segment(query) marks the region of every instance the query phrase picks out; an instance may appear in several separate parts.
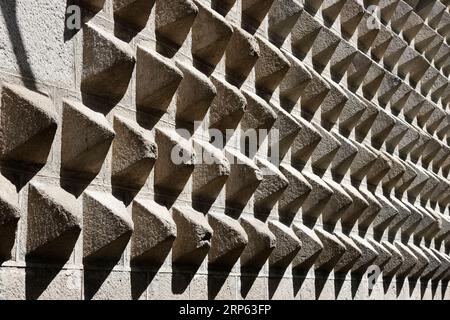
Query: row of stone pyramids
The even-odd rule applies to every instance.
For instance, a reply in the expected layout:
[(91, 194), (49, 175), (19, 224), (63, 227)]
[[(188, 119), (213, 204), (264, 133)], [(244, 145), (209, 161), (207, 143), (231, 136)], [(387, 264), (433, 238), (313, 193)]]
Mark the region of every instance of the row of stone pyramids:
[[(418, 14), (404, 1), (380, 1), (384, 22), (381, 29), (363, 33), (369, 14), (363, 4), (349, 0), (329, 6), (327, 1), (307, 1), (306, 10), (293, 1), (243, 1), (243, 16), (248, 17), (248, 26), (231, 25), (222, 15), (226, 10), (215, 11), (204, 4), (184, 1), (156, 1), (156, 31), (173, 43), (180, 46), (192, 30), (192, 56), (213, 67), (225, 56), (228, 79), (206, 75), (193, 67), (169, 59), (140, 45), (135, 54), (129, 45), (90, 23), (84, 27), (84, 65), (81, 87), (83, 92), (113, 100), (119, 99), (128, 86), (134, 67), (136, 71), (136, 106), (145, 112), (164, 111), (170, 101), (176, 98), (178, 117), (187, 122), (200, 120), (209, 112), (210, 127), (222, 130), (233, 127), (278, 129), (282, 156), (290, 155), (290, 160), (276, 167), (263, 158), (251, 159), (231, 148), (220, 150), (201, 140), (185, 141), (174, 130), (156, 129), (155, 141), (150, 140), (150, 134), (133, 122), (116, 116), (112, 125), (102, 116), (77, 102), (65, 101), (61, 120), (53, 111), (48, 99), (21, 87), (6, 84), (2, 88), (2, 122), (1, 153), (5, 161), (44, 164), (57, 126), (62, 125), (61, 166), (64, 170), (97, 174), (108, 151), (112, 147), (112, 176), (120, 183), (133, 186), (142, 184), (155, 161), (155, 185), (169, 191), (179, 191), (192, 174), (194, 196), (209, 199), (226, 183), (226, 199), (235, 206), (244, 206), (253, 195), (256, 211), (269, 211), (277, 204), (281, 222), (271, 220), (266, 223), (254, 218), (243, 217), (238, 221), (224, 215), (202, 214), (189, 207), (173, 207), (171, 215), (166, 209), (149, 200), (134, 200), (132, 220), (122, 203), (108, 194), (86, 191), (81, 208), (73, 196), (61, 189), (30, 183), (29, 190), (27, 251), (33, 256), (46, 259), (67, 257), (82, 229), (85, 259), (108, 259), (121, 254), (131, 237), (131, 256), (137, 260), (160, 262), (171, 247), (174, 262), (197, 264), (209, 253), (209, 263), (230, 266), (239, 258), (242, 266), (258, 267), (268, 259), (271, 266), (308, 268), (313, 264), (319, 269), (362, 272), (371, 264), (382, 265), (384, 274), (440, 279), (449, 277), (450, 258), (429, 243), (446, 241), (450, 233), (450, 221), (447, 214), (449, 182), (450, 153), (446, 141), (449, 124), (446, 110), (446, 59), (426, 58), (426, 44), (407, 46), (424, 28), (440, 40), (445, 38), (447, 9), (438, 3)], [(300, 211), (305, 220), (321, 218), (326, 225), (340, 224), (349, 229), (355, 225), (426, 240), (423, 244), (398, 241), (379, 241), (372, 238), (290, 222)], [(5, 180), (1, 202), (7, 207), (0, 225), (11, 233), (2, 233), (2, 243), (11, 243), (19, 214), (15, 189)], [(262, 36), (253, 36), (250, 31), (268, 15), (273, 44)], [(172, 163), (169, 153), (176, 144), (193, 159), (180, 165)], [(218, 160), (213, 165), (195, 164), (196, 147)], [(357, 181), (366, 181), (370, 188), (323, 176), (323, 170), (329, 170), (338, 177), (348, 176)], [(254, 71), (256, 92), (238, 87)], [(317, 17), (319, 11), (332, 26), (334, 21), (340, 22), (342, 34), (338, 35)], [(279, 47), (288, 36), (293, 44), (291, 53)], [(397, 61), (388, 50), (399, 52), (396, 42), (406, 44)], [(268, 100), (274, 92), (279, 92), (280, 106)], [(42, 212), (52, 213), (53, 221), (43, 220)], [(302, 110), (300, 115), (290, 109), (298, 102)], [(423, 61), (428, 66), (424, 72), (416, 72)], [(319, 113), (322, 125), (310, 119)], [(355, 47), (352, 34), (362, 38)], [(438, 51), (449, 47), (443, 40)], [(327, 68), (330, 79), (321, 76)], [(226, 158), (240, 160), (230, 165)], [(316, 172), (305, 169), (308, 162)], [(381, 186), (385, 194), (373, 191)], [(399, 77), (408, 77), (409, 84)]]

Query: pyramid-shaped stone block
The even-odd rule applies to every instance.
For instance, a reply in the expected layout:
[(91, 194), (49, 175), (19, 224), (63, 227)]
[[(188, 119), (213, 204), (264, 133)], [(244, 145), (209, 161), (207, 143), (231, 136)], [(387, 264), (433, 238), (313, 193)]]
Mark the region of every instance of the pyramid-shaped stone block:
[(201, 161), (197, 161), (193, 173), (193, 194), (194, 198), (211, 201), (215, 199), (227, 180), (231, 170), (229, 162), (222, 151), (216, 148), (212, 145), (206, 142), (194, 138), (194, 149), (196, 154), (202, 156)]
[(258, 89), (270, 94), (278, 87), (292, 65), (289, 61), (278, 48), (258, 35), (256, 38), (258, 42), (260, 50), (260, 55), (255, 65), (255, 84)]
[[(156, 129), (155, 137), (158, 148), (158, 158), (155, 164), (155, 186), (167, 191), (176, 193), (181, 192), (192, 173), (196, 161), (196, 157), (192, 142), (185, 139), (176, 132), (165, 128)], [(177, 176), (177, 180), (173, 178)]]
[(172, 247), (173, 243), (177, 236), (177, 230), (175, 222), (166, 207), (162, 206), (151, 200), (135, 199), (133, 202), (132, 213), (132, 217), (135, 228), (131, 240), (131, 258), (134, 263), (150, 265), (162, 265)]
[(292, 167), (285, 164), (280, 164), (280, 170), (290, 183), (283, 193), (279, 200), (278, 204), (280, 215), (285, 216), (295, 216), (305, 200), (308, 196), (312, 189), (311, 185), (308, 181), (299, 171)]
[(226, 51), (226, 72), (241, 82), (245, 80), (249, 75), (260, 55), (260, 50), (258, 42), (255, 37), (244, 30), (236, 26), (233, 26), (234, 31), (228, 44)]
[(124, 204), (109, 194), (97, 191), (85, 191), (83, 198), (83, 249), (85, 262), (92, 263), (108, 263), (112, 261), (116, 261), (120, 258), (129, 242), (134, 229), (134, 223)]
[(80, 103), (71, 101), (65, 101), (63, 107), (62, 143), (61, 148), (61, 167), (65, 170), (84, 173), (90, 175), (96, 175), (100, 170), (114, 138), (115, 134), (113, 129), (105, 117), (100, 113), (93, 111)]
[(296, 235), (292, 229), (281, 223), (277, 221), (269, 221), (268, 226), (276, 238), (276, 247), (272, 252), (269, 259), (270, 265), (273, 268), (287, 268), (291, 262), (295, 257), (301, 248), (301, 242)]
[(287, 38), (292, 29), (299, 18), (303, 8), (301, 1), (295, 0), (281, 0), (273, 2), (269, 12), (269, 30), (270, 34), (275, 35), (280, 41), (280, 42)]
[(203, 261), (211, 247), (211, 240), (213, 236), (213, 230), (209, 224), (207, 218), (202, 213), (195, 210), (190, 207), (184, 206), (173, 208), (173, 218), (177, 227), (177, 237), (173, 245), (172, 256), (173, 263), (187, 265), (198, 266)]
[(268, 161), (258, 157), (255, 160), (255, 161), (263, 176), (262, 180), (255, 192), (255, 211), (259, 211), (270, 212), (270, 211), (286, 189), (289, 185), (289, 181), (277, 167)]
[(242, 16), (258, 25), (266, 16), (274, 1), (275, 0), (242, 0)]
[(147, 23), (153, 6), (156, 0), (113, 0), (113, 10), (115, 19), (116, 19), (130, 26), (140, 30), (145, 28)]
[(213, 214), (208, 214), (208, 221), (214, 232), (211, 242), (211, 248), (209, 252), (209, 264), (214, 266), (227, 267), (232, 267), (237, 261), (248, 243), (248, 237), (246, 232), (236, 219), (235, 221), (234, 219), (225, 215)]
[(114, 120), (114, 130), (116, 134), (112, 148), (112, 180), (121, 184), (134, 186), (133, 185), (141, 186), (144, 185), (152, 168), (154, 163), (158, 156), (158, 152), (157, 145), (150, 139), (151, 133), (144, 129), (134, 122), (117, 115)]
[(154, 51), (141, 46), (137, 46), (136, 81), (136, 103), (137, 107), (145, 111), (154, 109), (162, 111), (166, 110), (183, 78), (183, 73), (177, 68), (173, 62)]
[(177, 96), (177, 118), (188, 122), (201, 121), (204, 117), (213, 100), (217, 94), (216, 88), (208, 77), (193, 67), (181, 63), (177, 63), (178, 68), (183, 72), (183, 78), (178, 89)]
[(191, 29), (199, 10), (192, 0), (173, 0), (169, 1), (161, 0), (156, 0), (155, 11), (156, 20), (155, 21), (156, 34), (162, 36), (178, 46), (182, 45)]
[(330, 200), (334, 193), (333, 191), (321, 178), (314, 174), (305, 171), (301, 173), (306, 179), (310, 185), (311, 185), (312, 189), (302, 206), (303, 216), (309, 216), (315, 218), (319, 217), (325, 207)]
[(275, 248), (277, 244), (276, 236), (272, 233), (266, 224), (254, 218), (241, 217), (240, 222), (247, 234), (249, 241), (240, 258), (241, 267), (250, 268), (260, 268), (267, 260)]
[(227, 129), (234, 129), (238, 125), (244, 114), (246, 106), (246, 100), (244, 96), (237, 87), (230, 84), (223, 79), (212, 77), (212, 81), (216, 88), (217, 94), (213, 100), (210, 107), (209, 114), (210, 128), (219, 129), (224, 135)]
[(301, 242), (301, 249), (297, 255), (294, 259), (292, 264), (293, 268), (303, 270), (308, 270), (314, 263), (324, 248), (322, 242), (315, 232), (306, 226), (298, 223), (294, 223), (292, 227), (293, 231)]
[(364, 273), (371, 264), (377, 259), (379, 255), (376, 249), (371, 245), (369, 241), (357, 235), (351, 235), (350, 237), (361, 252), (360, 258), (352, 265), (352, 272), (359, 273)]
[(199, 12), (192, 27), (192, 55), (204, 63), (212, 66), (216, 66), (223, 56), (233, 33), (233, 27), (219, 14), (197, 1), (196, 4), (198, 6)]
[(278, 116), (269, 104), (264, 100), (255, 94), (250, 92), (246, 90), (243, 90), (243, 94), (247, 101), (246, 110), (240, 124), (241, 128), (244, 132), (250, 129), (259, 130), (270, 130), (275, 122)]
[(315, 268), (318, 270), (327, 271), (331, 271), (337, 264), (341, 258), (347, 250), (345, 244), (340, 241), (336, 236), (318, 227), (315, 227), (314, 230), (317, 235), (321, 241), (324, 248), (319, 255), (315, 263)]
[(133, 51), (129, 45), (107, 32), (89, 22), (83, 30), (83, 67), (81, 81), (81, 91), (96, 96), (116, 101), (121, 99), (127, 90), (135, 64), (135, 59)]
[(42, 95), (20, 86), (4, 84), (1, 89), (0, 119), (1, 123), (0, 148), (0, 156), (2, 160), (29, 163), (41, 166), (45, 164), (53, 142), (58, 123), (57, 116), (50, 99)]
[(11, 252), (14, 245), (18, 223), (21, 216), (19, 208), (19, 201), (15, 186), (8, 180), (2, 176), (0, 176), (0, 247), (0, 260), (8, 260), (11, 256)]
[(34, 183), (29, 186), (27, 225), (27, 256), (33, 258), (53, 261), (64, 262), (70, 257), (81, 231), (83, 223), (81, 206), (74, 196), (59, 188), (41, 184)]
[(231, 165), (230, 175), (226, 184), (226, 201), (233, 205), (245, 206), (250, 198), (258, 187), (263, 179), (263, 174), (254, 161), (253, 161), (242, 154), (230, 148), (225, 150), (226, 156)]
[(354, 265), (362, 256), (362, 252), (357, 244), (353, 240), (353, 239), (341, 232), (334, 232), (334, 235), (345, 245), (346, 249), (345, 253), (342, 256), (336, 265), (334, 270), (339, 273), (346, 273), (350, 271)]

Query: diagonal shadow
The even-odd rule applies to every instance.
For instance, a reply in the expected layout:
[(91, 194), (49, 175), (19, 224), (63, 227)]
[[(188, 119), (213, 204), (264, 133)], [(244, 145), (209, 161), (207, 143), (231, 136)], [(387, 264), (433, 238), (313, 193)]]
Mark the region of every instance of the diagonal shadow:
[(5, 21), (10, 41), (13, 47), (13, 49), (20, 72), (23, 78), (27, 78), (32, 81), (24, 83), (24, 84), (28, 89), (32, 90), (37, 91), (35, 83), (35, 76), (32, 69), (30, 64), (22, 35), (20, 29), (18, 22), (17, 13), (17, 7), (16, 0), (11, 0), (9, 1), (0, 1), (0, 9), (3, 13), (3, 17)]

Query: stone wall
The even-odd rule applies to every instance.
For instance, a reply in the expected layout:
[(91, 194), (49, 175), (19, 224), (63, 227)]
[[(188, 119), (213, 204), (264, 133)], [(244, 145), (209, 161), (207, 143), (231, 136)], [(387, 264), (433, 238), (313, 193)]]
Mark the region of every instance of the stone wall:
[[(450, 88), (448, 77), (450, 70), (450, 1), (417, 0), (85, 0), (0, 1), (0, 162), (0, 299), (448, 299), (450, 295), (449, 217), (450, 189), (450, 149), (448, 145)], [(270, 129), (268, 138), (260, 137), (256, 146), (239, 142), (247, 129)], [(82, 30), (68, 28), (77, 17), (75, 4), (82, 9)], [(218, 134), (233, 129), (221, 148)], [(184, 160), (176, 163), (174, 153)]]

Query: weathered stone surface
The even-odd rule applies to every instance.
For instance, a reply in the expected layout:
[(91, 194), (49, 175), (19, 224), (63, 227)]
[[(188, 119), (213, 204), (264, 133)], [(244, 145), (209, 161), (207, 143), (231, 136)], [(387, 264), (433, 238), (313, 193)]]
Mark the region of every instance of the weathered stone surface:
[(274, 35), (281, 40), (285, 39), (291, 31), (300, 16), (303, 8), (301, 2), (296, 0), (283, 0), (279, 1), (274, 1), (271, 7), (268, 15), (269, 17), (269, 32)]
[[(157, 129), (155, 134), (158, 147), (158, 158), (155, 165), (155, 186), (174, 192), (179, 192), (183, 189), (186, 182), (194, 169), (196, 156), (193, 147), (192, 143), (182, 137), (175, 132), (167, 129)], [(177, 177), (176, 181), (173, 177)]]
[(206, 142), (200, 140), (194, 139), (194, 149), (196, 154), (202, 157), (196, 161), (193, 173), (193, 188), (192, 193), (194, 197), (205, 200), (214, 200), (222, 188), (231, 172), (230, 164), (223, 152), (212, 145)]
[(301, 117), (294, 117), (302, 126), (300, 131), (297, 135), (292, 144), (291, 152), (292, 158), (295, 162), (306, 163), (310, 158), (315, 149), (320, 142), (322, 138), (321, 133), (317, 128), (307, 121)]
[(377, 200), (379, 201), (381, 205), (381, 209), (378, 213), (376, 217), (373, 222), (373, 228), (378, 231), (384, 231), (391, 223), (399, 213), (399, 211), (385, 196), (381, 195), (376, 195)]
[(371, 265), (377, 260), (380, 255), (373, 245), (367, 240), (357, 235), (351, 235), (350, 237), (361, 252), (361, 255), (353, 265), (351, 266), (352, 272), (359, 273), (364, 273), (370, 265)]
[(162, 206), (151, 200), (135, 199), (133, 202), (132, 213), (132, 217), (135, 228), (131, 240), (131, 258), (134, 263), (150, 265), (159, 265), (163, 263), (172, 247), (173, 242), (177, 236), (177, 227), (171, 215), (166, 207)]
[[(0, 19), (0, 100), (0, 297), (6, 299), (151, 299), (155, 298), (214, 299), (447, 299), (450, 270), (450, 179), (450, 86), (447, 79), (450, 72), (450, 1), (400, 0), (240, 0), (84, 0), (68, 3), (48, 0), (29, 9), (23, 0), (1, 2)], [(83, 25), (77, 28), (77, 6), (81, 5)], [(374, 274), (378, 278), (374, 286), (369, 281)], [(64, 32), (54, 31), (64, 23)]]
[(350, 185), (342, 184), (341, 186), (348, 194), (352, 198), (352, 202), (350, 206), (345, 210), (341, 217), (341, 224), (346, 227), (350, 227), (354, 225), (358, 219), (365, 211), (365, 210), (369, 208), (370, 204), (368, 200), (358, 189)]
[(315, 268), (319, 270), (327, 271), (331, 271), (337, 264), (344, 254), (346, 253), (347, 249), (344, 243), (343, 243), (334, 235), (318, 227), (314, 227), (314, 231), (317, 235), (321, 241), (323, 245), (323, 249), (315, 262)]
[(233, 28), (224, 18), (214, 11), (197, 1), (196, 4), (199, 10), (192, 27), (192, 53), (194, 57), (209, 65), (215, 66), (221, 59), (224, 54), (229, 41), (233, 33)]
[(301, 130), (301, 126), (299, 122), (291, 115), (283, 109), (276, 105), (272, 105), (273, 109), (277, 115), (277, 118), (272, 128), (277, 131), (278, 139), (276, 139), (276, 135), (270, 137), (273, 139), (269, 142), (271, 146), (278, 146), (278, 150), (280, 159), (284, 157), (288, 150), (291, 146), (297, 135)]
[(395, 247), (399, 250), (402, 255), (404, 260), (402, 264), (396, 273), (398, 277), (403, 277), (408, 275), (418, 263), (419, 261), (418, 257), (414, 254), (410, 248), (399, 241), (395, 241), (394, 243)]
[(378, 198), (374, 196), (371, 192), (362, 188), (358, 190), (360, 191), (360, 193), (365, 197), (369, 204), (368, 209), (367, 207), (360, 216), (359, 215), (358, 222), (360, 227), (366, 230), (367, 230), (381, 210), (382, 209), (382, 205)]
[(172, 1), (156, 0), (155, 11), (156, 18), (155, 23), (155, 28), (158, 35), (162, 36), (180, 47), (186, 38), (197, 15), (199, 10), (192, 0), (178, 0)]
[(297, 237), (293, 230), (281, 223), (277, 221), (269, 221), (268, 226), (276, 238), (276, 247), (272, 252), (269, 259), (270, 266), (274, 268), (287, 268), (288, 266), (295, 257), (301, 248), (301, 241)]
[(20, 162), (25, 162), (40, 165), (45, 164), (53, 141), (57, 126), (57, 116), (50, 99), (42, 95), (19, 86), (3, 84), (1, 90), (1, 96), (0, 119), (1, 123), (0, 148), (0, 156), (2, 160), (8, 160)]
[(11, 182), (4, 177), (0, 175), (0, 246), (0, 260), (8, 260), (11, 256), (11, 251), (15, 241), (17, 226), (19, 220), (21, 216), (19, 208), (18, 197), (15, 187)]
[(211, 265), (225, 267), (232, 267), (239, 258), (248, 243), (248, 237), (246, 232), (238, 221), (225, 215), (213, 214), (208, 214), (208, 221), (213, 231), (213, 236), (211, 240), (211, 248), (209, 252), (209, 264)]
[(111, 172), (113, 181), (126, 185), (135, 185), (140, 186), (144, 185), (153, 166), (158, 156), (158, 152), (157, 145), (150, 138), (151, 136), (149, 131), (144, 129), (133, 122), (117, 115), (114, 120), (114, 132), (116, 133), (112, 148), (112, 167)]
[(127, 211), (124, 204), (109, 194), (96, 191), (85, 191), (83, 198), (83, 255), (86, 262), (93, 263), (102, 262), (108, 263), (117, 261), (121, 256), (126, 247), (129, 242), (134, 229), (134, 225), (131, 215)]
[(113, 5), (114, 17), (118, 20), (135, 28), (140, 29), (144, 29), (147, 23), (150, 13), (155, 2), (155, 0), (114, 0)]
[(289, 181), (283, 174), (280, 170), (268, 161), (257, 157), (255, 160), (256, 164), (261, 172), (263, 177), (261, 182), (255, 192), (255, 211), (270, 211), (289, 185)]
[(326, 184), (332, 189), (333, 193), (326, 205), (322, 213), (322, 219), (324, 223), (333, 224), (337, 222), (345, 212), (351, 205), (353, 201), (352, 197), (346, 192), (344, 188), (339, 184), (330, 179), (323, 179)]
[(199, 121), (203, 119), (206, 113), (217, 93), (216, 87), (214, 85), (208, 77), (193, 67), (181, 63), (177, 63), (177, 67), (183, 72), (183, 79), (178, 87), (177, 96), (177, 118), (186, 121)]
[(353, 240), (342, 232), (334, 232), (334, 235), (343, 243), (346, 248), (346, 250), (336, 265), (334, 269), (337, 272), (344, 273), (348, 272), (362, 255), (362, 252)]
[(326, 170), (333, 160), (336, 154), (341, 146), (340, 142), (331, 134), (321, 127), (312, 123), (320, 134), (322, 138), (321, 139), (317, 146), (312, 153), (311, 158), (312, 166), (317, 169)]
[(81, 206), (74, 196), (59, 188), (41, 184), (31, 184), (29, 189), (28, 202), (27, 229), (27, 256), (41, 260), (64, 262), (69, 258), (82, 229), (82, 213)]
[(183, 78), (183, 73), (177, 68), (173, 62), (154, 51), (146, 48), (142, 46), (138, 46), (136, 55), (137, 59), (136, 66), (136, 103), (137, 107), (145, 111), (153, 109), (164, 111), (167, 108)]
[(430, 263), (429, 259), (423, 250), (419, 247), (411, 243), (407, 245), (409, 246), (408, 247), (417, 258), (418, 260), (414, 268), (411, 270), (410, 275), (411, 278), (419, 278), (424, 272), (427, 267)]
[[(378, 266), (384, 270), (388, 270), (388, 268), (383, 267), (390, 261), (393, 256), (391, 252), (383, 242), (379, 242), (373, 239), (369, 238), (368, 237), (368, 241), (378, 253), (378, 257), (375, 259), (374, 264)], [(391, 265), (391, 267), (395, 267), (396, 263), (394, 260), (394, 266)]]
[(233, 29), (234, 31), (228, 44), (226, 51), (226, 72), (240, 81), (242, 81), (246, 79), (253, 68), (260, 55), (260, 50), (258, 42), (253, 36), (244, 30), (234, 25)]
[(331, 89), (329, 83), (320, 76), (315, 70), (309, 69), (312, 77), (306, 86), (302, 91), (300, 100), (302, 109), (308, 113), (314, 115), (324, 100), (328, 93)]
[(267, 14), (274, 1), (275, 0), (243, 0), (242, 3), (242, 16), (258, 23), (260, 23), (262, 20)]
[(89, 22), (83, 30), (83, 66), (81, 84), (81, 91), (93, 95), (114, 100), (120, 100), (127, 90), (135, 64), (135, 59), (134, 54), (130, 46), (126, 43), (115, 37), (99, 27)]
[(226, 149), (225, 152), (227, 158), (231, 164), (230, 176), (229, 177), (226, 184), (226, 199), (230, 204), (240, 206), (245, 206), (248, 201), (260, 184), (263, 179), (263, 174), (257, 166), (255, 162), (236, 151), (231, 149)]
[(242, 92), (245, 97), (247, 102), (244, 116), (242, 118), (240, 125), (241, 125), (241, 129), (245, 132), (250, 129), (257, 130), (270, 130), (275, 122), (278, 116), (272, 108), (266, 101), (254, 94), (246, 90)]
[(280, 97), (288, 100), (293, 103), (297, 102), (301, 96), (303, 91), (311, 80), (312, 76), (310, 72), (303, 64), (303, 63), (296, 58), (292, 55), (285, 53), (285, 57), (289, 60), (291, 66), (280, 84)]
[(279, 210), (281, 215), (294, 216), (298, 211), (301, 206), (312, 190), (312, 185), (308, 181), (299, 171), (292, 167), (284, 164), (280, 164), (280, 170), (286, 178), (288, 180), (289, 184), (281, 196), (278, 202)]
[(254, 218), (240, 217), (240, 222), (247, 234), (248, 238), (248, 243), (241, 256), (240, 261), (242, 267), (255, 268), (260, 268), (267, 260), (275, 248), (277, 243), (276, 237), (270, 230), (266, 224)]
[(323, 250), (324, 246), (322, 242), (316, 233), (308, 227), (301, 224), (294, 223), (292, 227), (296, 235), (301, 242), (301, 249), (298, 254), (295, 258), (293, 262), (293, 267), (295, 268), (307, 270), (313, 265), (320, 254)]
[(289, 62), (280, 50), (266, 40), (258, 36), (256, 37), (260, 50), (260, 55), (255, 65), (255, 84), (258, 89), (271, 94), (279, 85), (292, 65)]
[(420, 248), (428, 259), (429, 263), (423, 271), (421, 275), (420, 275), (422, 279), (429, 279), (435, 275), (441, 265), (441, 262), (437, 255), (430, 249), (423, 245), (420, 245)]
[(212, 81), (216, 88), (217, 94), (211, 104), (209, 114), (210, 128), (217, 129), (225, 134), (226, 129), (234, 129), (242, 118), (244, 114), (246, 106), (246, 100), (243, 94), (238, 89), (238, 88), (230, 84), (224, 80), (216, 77), (212, 77)]
[(186, 206), (176, 207), (172, 208), (173, 214), (173, 218), (177, 227), (177, 237), (173, 243), (172, 256), (173, 263), (185, 265), (189, 265), (198, 266), (206, 256), (211, 246), (211, 240), (213, 236), (213, 231), (206, 218), (202, 213)]
[(352, 163), (358, 152), (357, 146), (353, 144), (350, 140), (348, 140), (339, 134), (334, 132), (332, 133), (335, 139), (336, 138), (340, 145), (340, 146), (333, 159), (331, 165), (332, 171), (340, 175), (344, 176), (348, 171)]
[(84, 173), (91, 175), (97, 174), (102, 166), (115, 135), (113, 128), (102, 114), (92, 110), (78, 102), (65, 101), (63, 107), (62, 143), (61, 148), (61, 167), (65, 170)]
[(303, 176), (308, 182), (311, 185), (312, 189), (302, 206), (303, 215), (311, 217), (316, 218), (320, 215), (327, 204), (330, 200), (334, 193), (334, 191), (321, 179), (318, 176), (308, 172), (302, 172)]
[[(383, 276), (387, 277), (391, 277), (394, 276), (403, 264), (405, 262), (405, 258), (403, 256), (402, 252), (394, 245), (389, 242), (385, 241), (382, 241), (382, 245), (388, 250), (391, 256), (391, 257), (387, 263), (383, 268)], [(411, 268), (415, 265), (410, 265), (409, 268)]]

